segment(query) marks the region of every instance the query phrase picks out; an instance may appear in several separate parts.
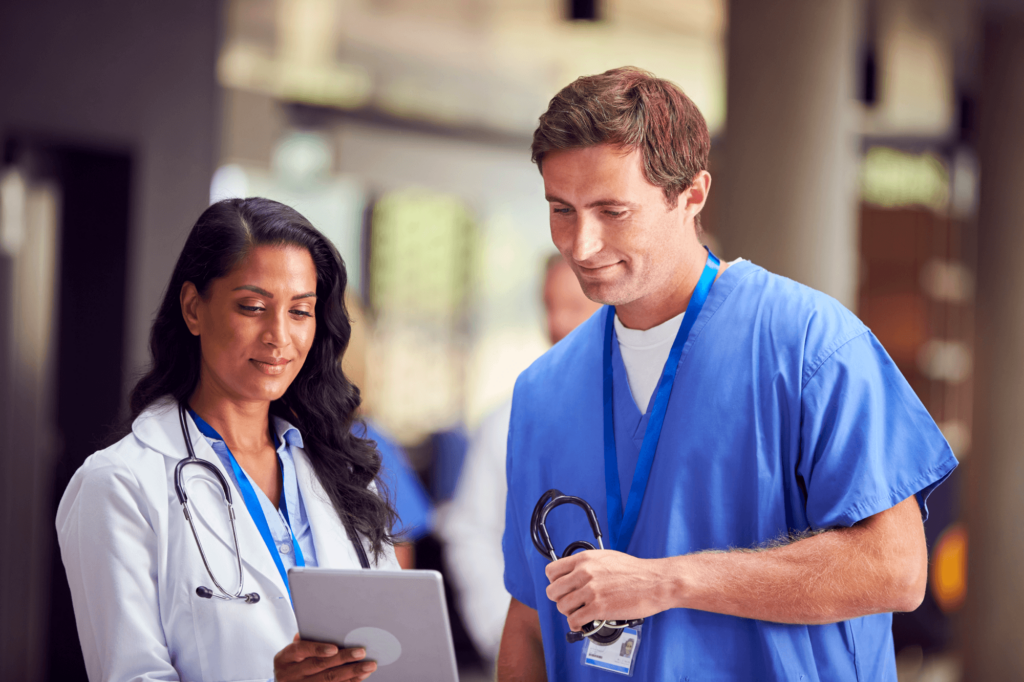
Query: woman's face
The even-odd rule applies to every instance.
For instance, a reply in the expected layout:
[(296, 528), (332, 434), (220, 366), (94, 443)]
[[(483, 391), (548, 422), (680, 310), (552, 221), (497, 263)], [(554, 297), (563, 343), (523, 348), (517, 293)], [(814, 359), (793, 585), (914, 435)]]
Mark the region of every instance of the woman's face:
[(205, 296), (200, 296), (192, 282), (186, 282), (181, 291), (182, 312), (189, 330), (201, 339), (201, 357), (200, 389), (233, 401), (273, 401), (282, 396), (300, 371), (314, 339), (316, 324), (315, 312), (317, 273), (310, 253), (300, 246), (257, 246), (237, 267), (224, 276), (211, 282)]

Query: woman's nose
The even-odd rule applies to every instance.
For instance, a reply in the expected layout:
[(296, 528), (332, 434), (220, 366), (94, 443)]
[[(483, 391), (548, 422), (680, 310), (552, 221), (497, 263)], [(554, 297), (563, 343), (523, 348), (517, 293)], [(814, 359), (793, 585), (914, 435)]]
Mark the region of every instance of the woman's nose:
[(289, 339), (287, 320), (287, 312), (267, 317), (267, 324), (262, 334), (262, 341), (266, 344), (275, 347), (282, 347), (288, 345)]

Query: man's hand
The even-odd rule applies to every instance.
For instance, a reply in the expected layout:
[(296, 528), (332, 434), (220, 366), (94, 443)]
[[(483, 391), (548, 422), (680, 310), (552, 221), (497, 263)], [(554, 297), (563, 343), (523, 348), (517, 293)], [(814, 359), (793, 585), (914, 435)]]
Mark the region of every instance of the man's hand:
[(623, 553), (610, 550), (587, 550), (548, 564), (545, 572), (551, 584), (546, 588), (547, 597), (555, 602), (560, 613), (567, 616), (570, 628), (578, 632), (587, 624), (595, 620), (621, 620), (647, 617), (667, 609), (671, 590), (666, 586), (665, 561), (658, 559), (639, 559)]

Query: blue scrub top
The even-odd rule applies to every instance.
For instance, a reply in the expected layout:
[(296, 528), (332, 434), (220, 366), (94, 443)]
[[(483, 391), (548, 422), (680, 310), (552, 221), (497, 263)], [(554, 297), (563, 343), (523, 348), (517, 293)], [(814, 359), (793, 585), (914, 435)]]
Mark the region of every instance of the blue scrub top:
[[(667, 557), (711, 549), (752, 548), (795, 532), (850, 526), (915, 494), (925, 515), (927, 495), (956, 467), (956, 460), (933, 420), (872, 333), (851, 313), (829, 297), (744, 261), (730, 266), (716, 281), (685, 345), (649, 483), (628, 553), (641, 558)], [(547, 560), (534, 549), (529, 536), (531, 512), (541, 494), (551, 488), (582, 497), (594, 507), (606, 538), (608, 529), (603, 458), (602, 362), (604, 313), (603, 309), (535, 362), (516, 382), (508, 442), (506, 527), (504, 539), (505, 583), (513, 598), (537, 610), (542, 628), (548, 680), (610, 680), (612, 674), (581, 665), (581, 644), (566, 644), (567, 621), (545, 594)], [(890, 613), (827, 625), (786, 625), (685, 609), (670, 609), (645, 621), (634, 674), (638, 680), (896, 680)], [(620, 481), (628, 488), (646, 423), (631, 397), (618, 350), (613, 353), (614, 413)], [(568, 504), (553, 511), (546, 522), (557, 552), (573, 541), (593, 539), (584, 513)]]
[(432, 510), (430, 501), (426, 491), (416, 474), (411, 468), (404, 452), (399, 445), (389, 438), (378, 426), (368, 420), (365, 423), (365, 434), (358, 422), (353, 426), (353, 432), (362, 437), (375, 441), (382, 458), (381, 481), (395, 507), (399, 519), (392, 531), (400, 542), (412, 542), (429, 533), (432, 525)]

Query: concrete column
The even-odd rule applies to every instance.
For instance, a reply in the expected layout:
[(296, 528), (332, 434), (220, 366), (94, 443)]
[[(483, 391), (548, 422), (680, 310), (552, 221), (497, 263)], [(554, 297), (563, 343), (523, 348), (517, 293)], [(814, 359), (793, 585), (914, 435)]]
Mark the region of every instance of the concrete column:
[(857, 258), (855, 173), (856, 146), (853, 128), (856, 39), (860, 21), (858, 0), (730, 0), (724, 178), (721, 228), (717, 233), (727, 257), (743, 256), (766, 268), (830, 294), (852, 309), (855, 303)]
[(1024, 10), (1012, 14), (991, 15), (984, 28), (979, 120), (979, 157), (981, 176), (979, 206), (976, 320), (977, 381), (973, 440), (977, 444), (969, 464), (967, 507), (969, 539), (965, 680), (1024, 680), (1024, 536), (1024, 278), (1024, 124)]

